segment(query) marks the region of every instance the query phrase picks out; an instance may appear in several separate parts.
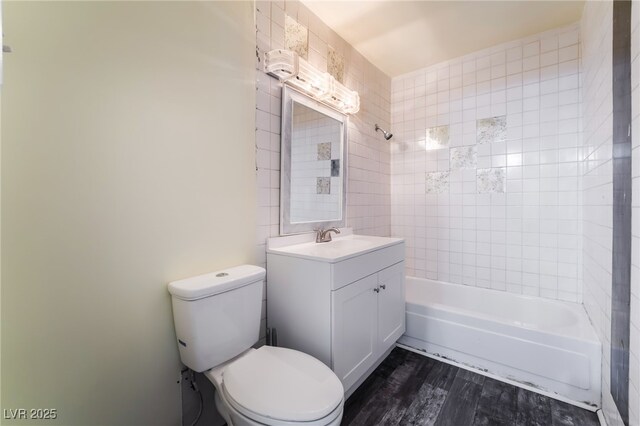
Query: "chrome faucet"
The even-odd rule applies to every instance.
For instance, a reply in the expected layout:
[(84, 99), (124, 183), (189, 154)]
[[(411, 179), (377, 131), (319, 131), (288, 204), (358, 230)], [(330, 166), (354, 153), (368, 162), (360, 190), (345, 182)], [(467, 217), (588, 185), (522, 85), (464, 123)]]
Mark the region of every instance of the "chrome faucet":
[(336, 234), (340, 234), (340, 230), (334, 227), (324, 230), (321, 228), (316, 230), (316, 243), (321, 243), (333, 241), (332, 240), (331, 232), (335, 232)]

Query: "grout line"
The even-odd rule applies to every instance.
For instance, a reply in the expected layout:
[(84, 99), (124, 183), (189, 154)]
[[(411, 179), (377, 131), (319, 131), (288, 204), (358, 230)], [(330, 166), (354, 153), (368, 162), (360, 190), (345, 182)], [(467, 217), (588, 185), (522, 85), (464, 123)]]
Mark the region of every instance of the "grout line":
[[(598, 413), (602, 411), (599, 407), (590, 405), (577, 401), (568, 398), (552, 392), (547, 391), (509, 379), (462, 364), (456, 361), (440, 357), (430, 353), (422, 351), (400, 343), (396, 343), (396, 346), (415, 353), (424, 356), (479, 374), (508, 384), (546, 396), (592, 412)], [(603, 424), (601, 420), (601, 426), (606, 426), (606, 422)], [(598, 415), (600, 419), (601, 414)]]

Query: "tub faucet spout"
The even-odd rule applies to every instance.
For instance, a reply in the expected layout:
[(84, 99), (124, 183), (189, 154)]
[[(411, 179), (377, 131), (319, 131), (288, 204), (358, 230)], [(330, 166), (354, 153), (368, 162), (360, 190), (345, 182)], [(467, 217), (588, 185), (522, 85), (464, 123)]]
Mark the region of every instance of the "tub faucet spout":
[(331, 232), (335, 232), (336, 234), (340, 234), (340, 230), (334, 227), (325, 230), (321, 229), (316, 230), (316, 243), (321, 243), (333, 241), (332, 240)]

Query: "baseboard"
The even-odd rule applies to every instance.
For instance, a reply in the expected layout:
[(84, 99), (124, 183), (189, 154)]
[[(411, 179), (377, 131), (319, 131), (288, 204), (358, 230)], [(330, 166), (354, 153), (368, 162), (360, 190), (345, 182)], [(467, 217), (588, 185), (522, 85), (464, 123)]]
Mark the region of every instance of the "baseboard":
[(469, 366), (449, 359), (443, 358), (438, 356), (400, 343), (396, 343), (396, 346), (415, 353), (424, 356), (482, 375), (530, 391), (585, 409), (589, 411), (598, 413), (598, 417), (602, 426), (606, 426), (606, 423), (599, 407), (594, 406), (570, 399), (552, 392), (550, 392), (512, 380), (478, 369)]

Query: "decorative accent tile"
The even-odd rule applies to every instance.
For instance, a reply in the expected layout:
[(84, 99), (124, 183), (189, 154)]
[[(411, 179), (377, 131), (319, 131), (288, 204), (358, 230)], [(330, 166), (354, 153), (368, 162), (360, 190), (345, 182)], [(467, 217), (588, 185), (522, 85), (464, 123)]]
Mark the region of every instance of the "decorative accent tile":
[(317, 180), (317, 194), (330, 194), (330, 180), (332, 180), (328, 177), (318, 177)]
[(330, 160), (331, 158), (331, 142), (324, 142), (326, 143), (321, 143), (317, 144), (317, 160)]
[(333, 47), (329, 46), (328, 47), (327, 68), (327, 72), (331, 75), (338, 81), (341, 83), (344, 83), (344, 57), (337, 52)]
[(426, 172), (425, 192), (428, 194), (439, 194), (447, 192), (449, 188), (449, 172)]
[(506, 140), (507, 127), (506, 122), (506, 116), (491, 117), (493, 118), (477, 119), (477, 143), (482, 144)]
[(293, 18), (287, 15), (285, 22), (285, 48), (296, 52), (303, 59), (308, 59), (308, 29), (303, 25), (299, 23)]
[(477, 179), (476, 184), (478, 193), (504, 193), (506, 189), (506, 168), (491, 168), (489, 169), (478, 169), (476, 175)]
[(434, 127), (426, 129), (426, 133), (425, 150), (431, 150), (445, 148), (449, 146), (449, 128), (448, 124), (443, 126)]
[(477, 155), (476, 146), (464, 146), (462, 147), (450, 148), (450, 170), (462, 169), (475, 168), (477, 163)]
[(332, 159), (331, 162), (331, 177), (339, 177), (340, 175), (340, 159)]

